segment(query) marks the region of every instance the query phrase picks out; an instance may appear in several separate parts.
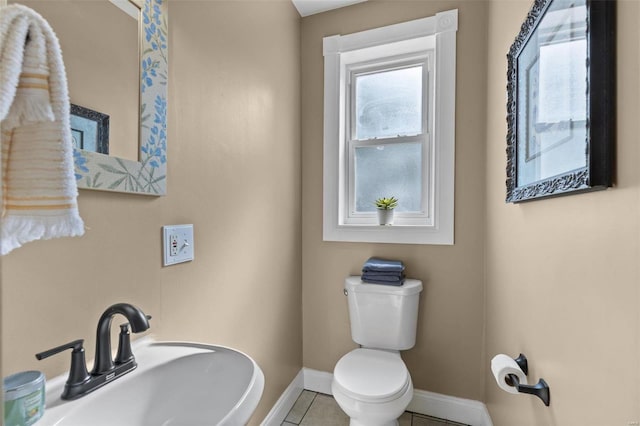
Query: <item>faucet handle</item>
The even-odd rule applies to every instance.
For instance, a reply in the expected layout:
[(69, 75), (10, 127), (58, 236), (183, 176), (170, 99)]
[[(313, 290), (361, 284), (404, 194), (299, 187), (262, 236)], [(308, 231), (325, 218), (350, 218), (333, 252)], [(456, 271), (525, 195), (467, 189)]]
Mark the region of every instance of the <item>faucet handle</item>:
[[(113, 362), (117, 365), (126, 363), (126, 362), (134, 360), (134, 356), (132, 352), (131, 346), (130, 337), (129, 323), (125, 323), (120, 325), (120, 329), (118, 347), (116, 356)], [(153, 317), (150, 315), (146, 315), (147, 321)]]
[(83, 347), (84, 339), (79, 339), (74, 341), (73, 341), (53, 348), (36, 354), (35, 357), (39, 360), (44, 359), (68, 349), (72, 349), (75, 351), (82, 351)]
[(121, 364), (134, 359), (134, 357), (131, 349), (130, 338), (129, 323), (125, 323), (120, 325), (119, 343), (117, 353), (114, 361), (116, 365)]
[(34, 356), (39, 360), (44, 359), (68, 349), (72, 349), (71, 363), (67, 385), (72, 386), (86, 382), (90, 377), (86, 367), (85, 352), (83, 347), (84, 339), (79, 339), (39, 353)]

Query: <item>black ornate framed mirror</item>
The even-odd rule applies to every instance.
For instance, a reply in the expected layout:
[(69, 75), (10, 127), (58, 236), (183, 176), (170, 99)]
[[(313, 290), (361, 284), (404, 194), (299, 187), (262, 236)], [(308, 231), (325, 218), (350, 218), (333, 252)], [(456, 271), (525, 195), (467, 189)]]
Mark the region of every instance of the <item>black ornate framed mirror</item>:
[(612, 169), (615, 134), (615, 0), (536, 0), (508, 54), (507, 153), (507, 202), (517, 202), (606, 188), (612, 186)]

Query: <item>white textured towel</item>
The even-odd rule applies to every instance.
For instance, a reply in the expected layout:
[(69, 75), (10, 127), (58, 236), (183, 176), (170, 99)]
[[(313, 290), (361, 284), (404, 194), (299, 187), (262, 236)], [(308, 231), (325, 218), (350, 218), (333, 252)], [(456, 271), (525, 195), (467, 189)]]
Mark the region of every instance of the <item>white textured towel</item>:
[(69, 117), (70, 106), (66, 76), (58, 39), (48, 23), (36, 12), (25, 6), (14, 4), (0, 9), (0, 122), (2, 146), (2, 216), (0, 222), (1, 234), (0, 255), (5, 254), (27, 242), (42, 239), (70, 236), (81, 236), (84, 232), (84, 225), (78, 211), (77, 200), (78, 191), (75, 179)]

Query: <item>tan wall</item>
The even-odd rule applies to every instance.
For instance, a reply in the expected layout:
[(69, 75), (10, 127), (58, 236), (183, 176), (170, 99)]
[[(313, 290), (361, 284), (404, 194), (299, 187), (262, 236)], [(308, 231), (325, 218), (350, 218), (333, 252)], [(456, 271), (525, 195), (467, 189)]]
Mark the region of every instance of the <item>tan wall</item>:
[[(43, 369), (49, 378), (68, 369), (68, 353), (38, 363), (33, 354), (77, 338), (85, 338), (88, 359), (93, 359), (97, 318), (108, 305), (121, 301), (134, 303), (153, 316), (152, 330), (160, 339), (194, 340), (228, 345), (247, 352), (261, 365), (266, 377), (265, 393), (252, 423), (260, 422), (302, 366), (300, 168), (299, 17), (290, 2), (196, 2), (180, 0), (169, 4), (170, 50), (168, 169), (168, 196), (159, 198), (80, 190), (80, 211), (89, 229), (84, 237), (31, 243), (2, 258), (2, 340), (3, 376), (24, 369)], [(166, 268), (161, 267), (161, 225), (195, 223), (195, 261)]]
[(619, 1), (618, 19), (617, 186), (610, 190), (514, 205), (505, 203), (506, 77), (506, 55), (531, 5), (525, 1), (493, 1), (490, 8), (488, 52), (487, 143), (486, 360), (501, 352), (516, 356), (520, 350), (528, 356), (533, 381), (543, 377), (551, 387), (551, 406), (547, 409), (537, 398), (524, 396), (515, 397), (499, 390), (487, 368), (486, 399), (495, 426), (574, 426), (630, 425), (640, 421), (639, 391), (640, 327), (638, 312), (640, 280), (639, 266), (640, 218), (640, 173), (637, 123), (640, 112), (639, 47), (640, 33), (637, 23), (640, 13), (640, 3), (633, 1)]
[[(415, 347), (403, 354), (416, 388), (475, 399), (482, 399), (484, 366), (483, 353), (483, 253), (484, 229), (484, 136), (486, 23), (487, 9), (485, 2), (453, 1), (371, 1), (342, 9), (302, 19), (302, 100), (303, 218), (303, 273), (304, 363), (305, 367), (331, 372), (337, 360), (356, 345), (351, 340), (346, 302), (342, 289), (345, 276), (358, 274), (364, 261), (373, 255), (404, 260), (409, 276), (423, 280), (426, 288), (421, 296), (417, 342)], [(323, 71), (322, 38), (329, 35), (346, 34), (395, 23), (431, 16), (438, 12), (459, 8), (457, 100), (456, 153), (456, 183), (455, 246), (340, 243), (322, 241), (322, 153)]]

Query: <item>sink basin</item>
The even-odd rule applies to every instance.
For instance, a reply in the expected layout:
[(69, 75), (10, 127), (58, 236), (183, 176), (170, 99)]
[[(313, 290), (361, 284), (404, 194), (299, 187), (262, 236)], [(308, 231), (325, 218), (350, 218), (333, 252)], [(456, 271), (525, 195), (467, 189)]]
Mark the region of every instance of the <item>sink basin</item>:
[(76, 400), (66, 401), (60, 399), (67, 374), (46, 382), (46, 412), (37, 425), (62, 426), (135, 426), (158, 425), (193, 426), (216, 425), (245, 425), (256, 408), (264, 389), (264, 375), (256, 363), (247, 355), (227, 347), (195, 343), (173, 342), (154, 342), (146, 339), (135, 344), (133, 350), (138, 366), (135, 370), (95, 391)]

